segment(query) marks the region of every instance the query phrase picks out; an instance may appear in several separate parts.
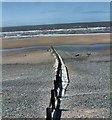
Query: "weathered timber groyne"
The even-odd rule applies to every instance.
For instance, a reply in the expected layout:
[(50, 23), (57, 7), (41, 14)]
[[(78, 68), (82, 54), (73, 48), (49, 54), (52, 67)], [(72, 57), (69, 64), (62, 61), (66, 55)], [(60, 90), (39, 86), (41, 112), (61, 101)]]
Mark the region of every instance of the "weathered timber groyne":
[(61, 100), (60, 100), (65, 94), (70, 81), (69, 80), (69, 76), (67, 68), (64, 63), (61, 57), (53, 47), (51, 45), (51, 50), (50, 50), (53, 55), (54, 56), (56, 61), (55, 65), (56, 71), (56, 75), (53, 86), (52, 85), (53, 89), (51, 89), (51, 94), (49, 107), (46, 108), (46, 120), (60, 120), (61, 116), (61, 112), (60, 108)]

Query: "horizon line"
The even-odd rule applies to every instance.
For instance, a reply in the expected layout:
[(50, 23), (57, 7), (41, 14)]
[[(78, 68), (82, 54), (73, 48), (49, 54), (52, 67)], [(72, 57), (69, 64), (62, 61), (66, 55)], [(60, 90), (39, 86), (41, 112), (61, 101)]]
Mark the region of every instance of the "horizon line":
[(94, 23), (107, 22), (111, 22), (111, 20), (106, 20), (108, 21), (94, 21), (90, 22), (92, 21), (84, 22), (73, 22), (75, 23), (71, 22), (73, 23), (67, 22), (69, 23), (65, 22), (67, 23), (55, 23), (41, 24), (33, 24), (31, 25), (32, 24), (25, 25), (21, 25), (7, 26), (0, 26), (0, 28), (13, 27), (21, 27), (34, 26), (44, 26), (51, 25), (55, 25), (68, 24), (75, 24), (88, 23)]

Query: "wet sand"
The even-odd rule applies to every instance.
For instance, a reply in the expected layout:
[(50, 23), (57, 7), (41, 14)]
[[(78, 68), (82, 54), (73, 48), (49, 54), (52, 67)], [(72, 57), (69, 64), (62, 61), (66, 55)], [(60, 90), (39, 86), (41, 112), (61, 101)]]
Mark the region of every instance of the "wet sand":
[[(65, 45), (78, 45), (76, 44), (83, 45), (101, 44), (109, 44), (110, 42), (110, 35), (108, 34), (98, 34), (94, 35), (78, 35), (74, 36), (56, 37), (47, 37), (33, 38), (17, 39), (3, 39), (2, 42), (2, 46), (4, 50), (7, 49), (16, 49), (12, 51), (11, 51), (3, 52), (2, 55), (3, 56), (2, 61), (3, 64), (24, 63), (40, 63), (45, 61), (49, 61), (53, 59), (53, 57), (51, 57), (50, 53), (44, 50), (44, 51), (38, 49), (32, 50), (26, 49), (28, 50), (18, 50), (17, 52), (16, 48), (24, 48), (28, 47), (43, 46), (49, 46), (54, 45), (52, 46)], [(48, 47), (47, 51), (49, 49)]]
[(38, 50), (33, 50), (29, 51), (31, 50), (20, 51), (22, 50), (18, 51), (12, 51), (8, 52), (7, 50), (7, 52), (3, 52), (2, 55), (3, 56), (2, 60), (2, 64), (16, 64), (14, 63), (21, 64), (27, 64), (25, 63), (32, 64), (38, 64), (42, 63), (41, 64), (43, 63), (52, 62), (54, 59), (50, 53), (49, 51), (48, 53), (47, 49), (45, 50), (40, 50), (36, 49)]
[(80, 44), (85, 45), (89, 44), (87, 45), (94, 44), (109, 44), (110, 42), (110, 34), (95, 34), (93, 35), (80, 35), (72, 36), (68, 36), (62, 37), (64, 36), (58, 37), (46, 37), (30, 38), (26, 38), (22, 39), (22, 38), (18, 40), (19, 39), (3, 39), (2, 42), (2, 47), (3, 49), (8, 48), (17, 48), (24, 47), (39, 46), (49, 46), (53, 45), (51, 46), (66, 45), (75, 45)]

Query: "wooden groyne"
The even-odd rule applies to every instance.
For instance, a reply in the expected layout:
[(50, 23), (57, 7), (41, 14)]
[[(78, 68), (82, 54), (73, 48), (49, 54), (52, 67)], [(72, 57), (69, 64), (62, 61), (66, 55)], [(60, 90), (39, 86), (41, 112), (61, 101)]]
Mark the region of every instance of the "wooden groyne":
[(70, 81), (69, 80), (69, 76), (67, 68), (64, 63), (61, 57), (53, 47), (51, 45), (51, 50), (50, 50), (51, 52), (54, 56), (56, 60), (56, 66), (55, 64), (56, 70), (56, 74), (53, 86), (51, 87), (54, 89), (51, 89), (51, 93), (49, 106), (46, 109), (46, 120), (60, 120), (61, 116), (60, 105), (61, 103), (60, 98), (62, 98), (65, 94)]

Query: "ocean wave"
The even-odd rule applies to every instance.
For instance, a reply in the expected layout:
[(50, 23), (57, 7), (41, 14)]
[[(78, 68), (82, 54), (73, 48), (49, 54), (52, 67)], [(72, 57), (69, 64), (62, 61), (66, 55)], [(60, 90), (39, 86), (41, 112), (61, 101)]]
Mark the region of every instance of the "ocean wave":
[(45, 30), (35, 30), (21, 31), (5, 32), (0, 32), (0, 37), (5, 38), (26, 38), (39, 37), (46, 36), (44, 37), (49, 36), (71, 36), (79, 34), (83, 34), (98, 33), (110, 33), (110, 27), (88, 27), (84, 28), (79, 28), (63, 29), (57, 29), (49, 30), (51, 29)]

